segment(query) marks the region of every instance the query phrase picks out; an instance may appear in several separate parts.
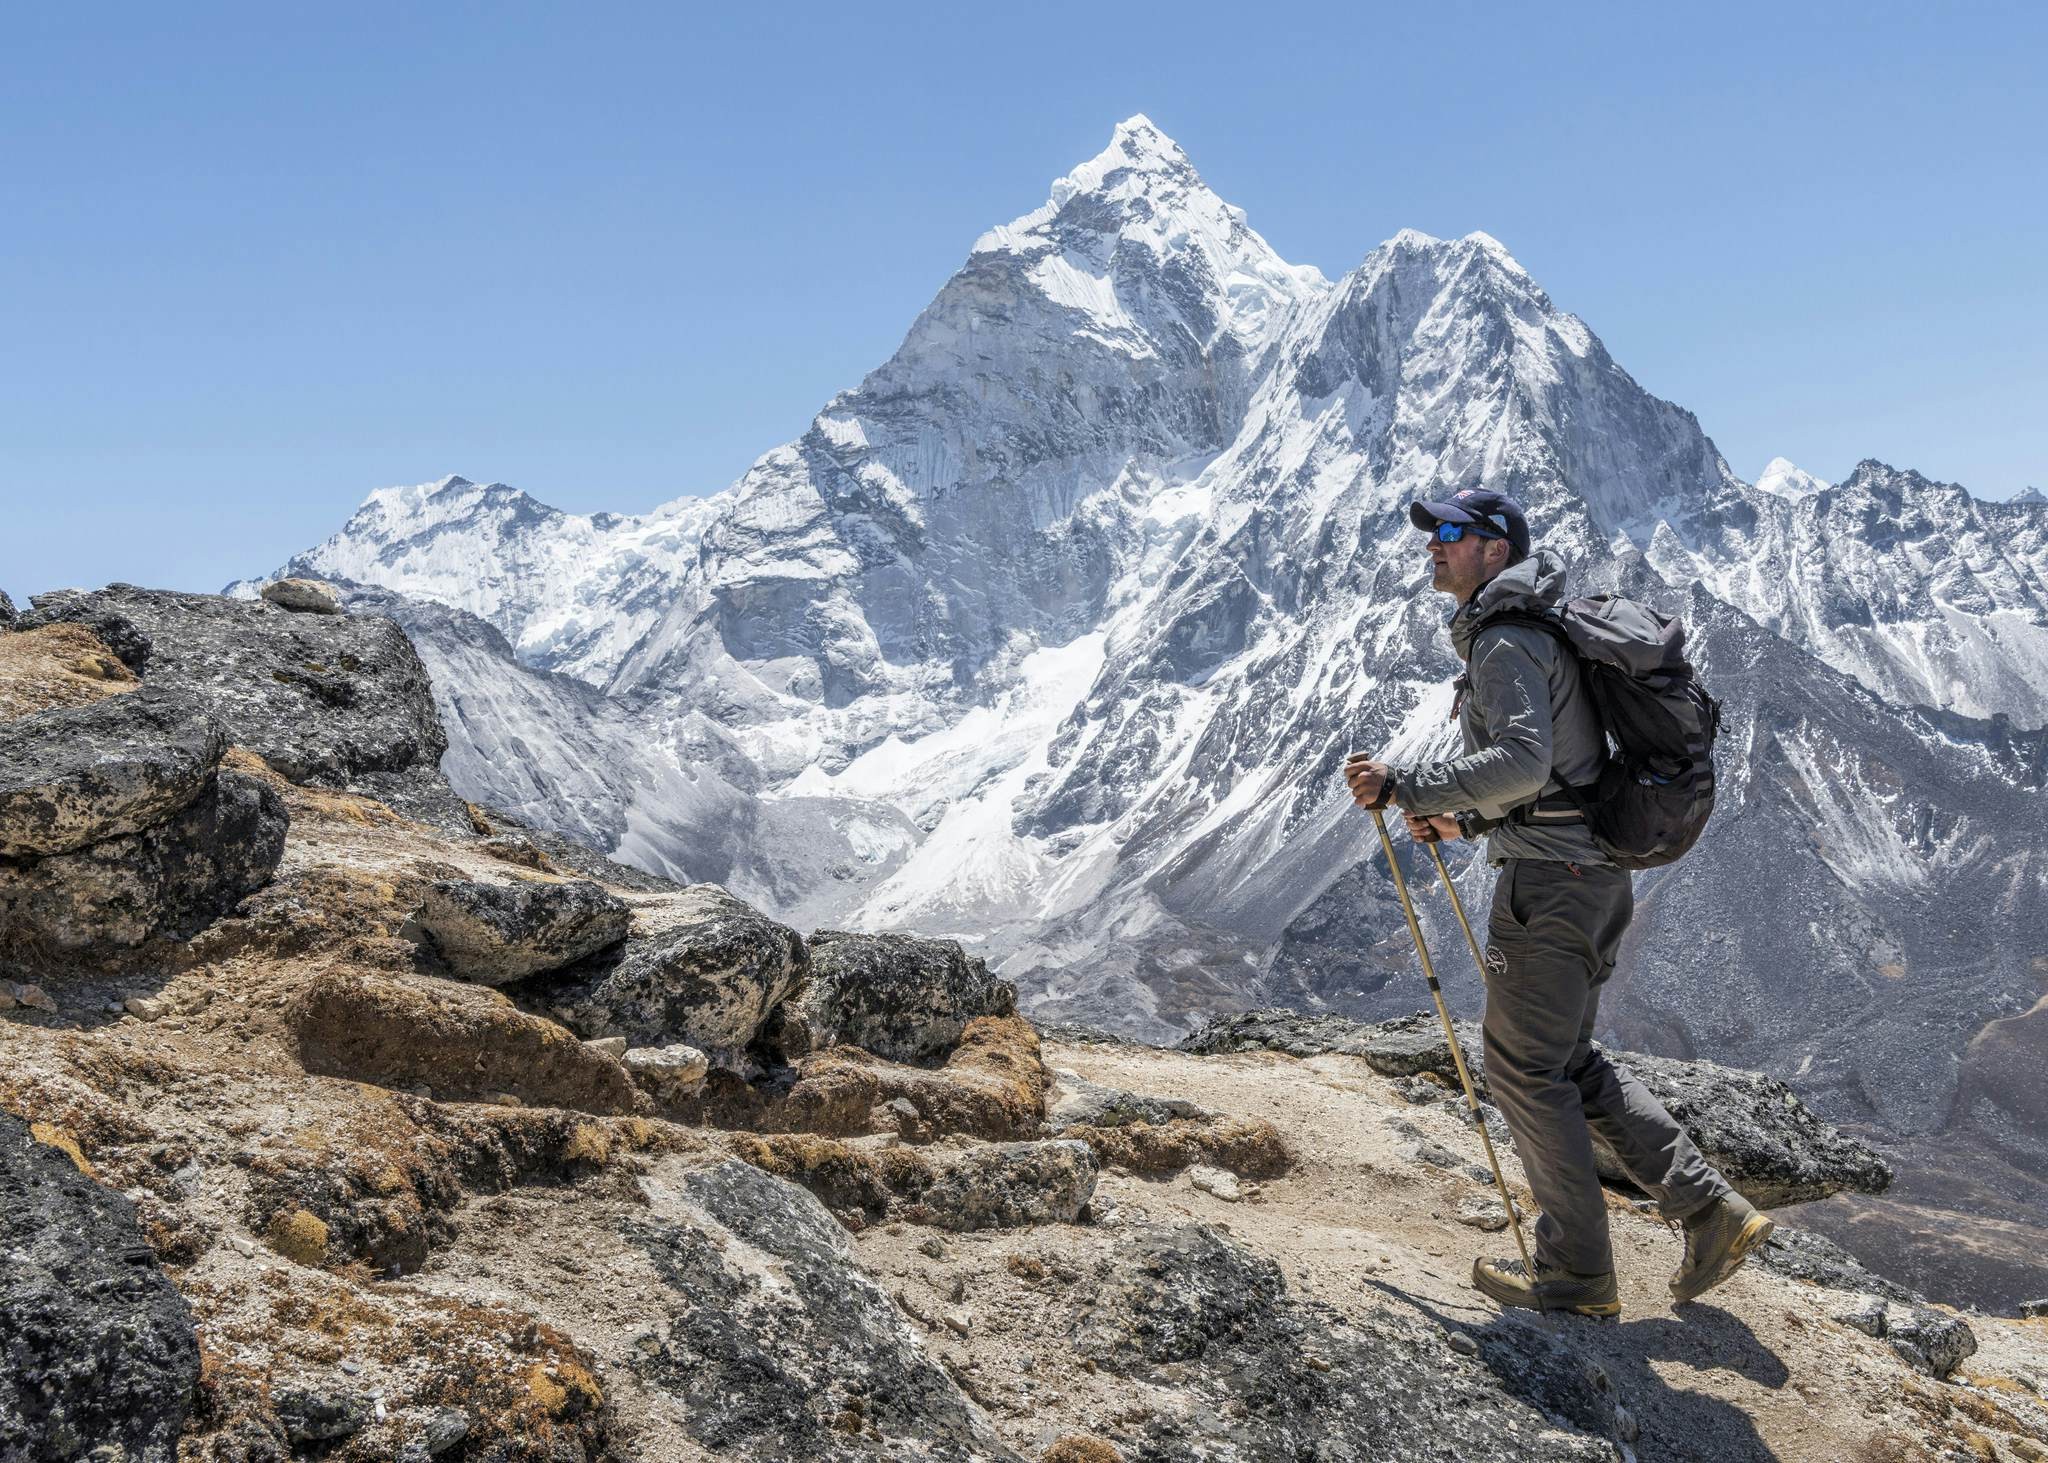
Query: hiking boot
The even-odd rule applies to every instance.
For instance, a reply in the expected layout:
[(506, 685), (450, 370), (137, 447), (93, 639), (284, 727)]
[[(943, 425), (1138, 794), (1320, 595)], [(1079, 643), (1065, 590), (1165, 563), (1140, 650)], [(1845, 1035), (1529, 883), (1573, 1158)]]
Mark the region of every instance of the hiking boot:
[(1475, 1287), (1501, 1304), (1539, 1310), (1560, 1310), (1603, 1319), (1617, 1319), (1621, 1311), (1615, 1274), (1581, 1275), (1538, 1261), (1533, 1283), (1520, 1260), (1481, 1259), (1474, 1261), (1472, 1279)]
[(1683, 1261), (1668, 1283), (1671, 1293), (1680, 1302), (1692, 1300), (1732, 1276), (1749, 1254), (1764, 1244), (1775, 1229), (1773, 1221), (1732, 1190), (1683, 1223), (1685, 1247)]

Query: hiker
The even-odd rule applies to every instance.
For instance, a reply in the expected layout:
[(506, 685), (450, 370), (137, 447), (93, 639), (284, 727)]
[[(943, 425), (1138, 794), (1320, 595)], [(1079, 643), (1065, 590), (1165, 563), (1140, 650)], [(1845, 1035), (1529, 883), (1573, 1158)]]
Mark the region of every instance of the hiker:
[(1596, 1173), (1591, 1133), (1606, 1139), (1636, 1184), (1684, 1227), (1685, 1254), (1669, 1285), (1675, 1299), (1689, 1301), (1729, 1277), (1772, 1230), (1772, 1223), (1732, 1189), (1658, 1101), (1593, 1043), (1599, 999), (1633, 912), (1631, 874), (1603, 853), (1570, 789), (1595, 785), (1608, 756), (1605, 735), (1577, 657), (1542, 627), (1487, 621), (1502, 612), (1547, 612), (1562, 600), (1564, 565), (1550, 550), (1531, 555), (1528, 524), (1520, 504), (1498, 491), (1474, 489), (1410, 505), (1410, 520), (1428, 535), (1433, 588), (1454, 597), (1450, 637), (1465, 666), (1457, 709), (1465, 755), (1405, 769), (1357, 753), (1346, 762), (1346, 779), (1359, 806), (1400, 808), (1412, 836), (1427, 842), (1484, 835), (1498, 876), (1489, 916), (1485, 956), (1484, 1066), (1491, 1093), (1511, 1129), (1539, 1206), (1533, 1276), (1520, 1260), (1475, 1260), (1473, 1284), (1503, 1305), (1614, 1317), (1620, 1309), (1604, 1198)]

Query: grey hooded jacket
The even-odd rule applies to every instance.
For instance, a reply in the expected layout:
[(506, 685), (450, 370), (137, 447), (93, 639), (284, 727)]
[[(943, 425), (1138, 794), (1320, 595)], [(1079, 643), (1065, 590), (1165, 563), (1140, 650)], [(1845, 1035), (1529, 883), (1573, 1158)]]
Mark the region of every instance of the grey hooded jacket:
[[(1399, 772), (1396, 801), (1404, 810), (1420, 814), (1442, 814), (1474, 809), (1490, 820), (1548, 793), (1596, 780), (1606, 756), (1604, 736), (1574, 657), (1544, 631), (1521, 625), (1490, 626), (1474, 635), (1477, 622), (1494, 611), (1510, 608), (1541, 612), (1561, 601), (1565, 576), (1562, 560), (1546, 549), (1497, 574), (1454, 614), (1449, 627), (1453, 645), (1467, 665), (1468, 686), (1459, 715), (1466, 755)], [(1583, 822), (1540, 824), (1505, 823), (1488, 833), (1488, 857), (1497, 864), (1514, 857), (1596, 864), (1608, 862)]]

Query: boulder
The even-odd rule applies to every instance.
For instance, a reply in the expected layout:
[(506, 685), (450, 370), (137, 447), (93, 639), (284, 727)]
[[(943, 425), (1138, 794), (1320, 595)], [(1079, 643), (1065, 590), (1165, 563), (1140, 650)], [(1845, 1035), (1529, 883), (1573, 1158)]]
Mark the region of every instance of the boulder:
[(625, 1235), (648, 1255), (659, 1280), (638, 1301), (651, 1326), (625, 1362), (644, 1386), (669, 1400), (673, 1425), (709, 1454), (738, 1463), (779, 1463), (792, 1458), (979, 1459), (991, 1463), (1024, 1463), (926, 1347), (909, 1322), (858, 1263), (844, 1229), (817, 1198), (799, 1187), (736, 1159), (674, 1178), (668, 1169), (643, 1182), (645, 1217), (625, 1220)]
[(649, 1107), (616, 1058), (588, 1048), (556, 1024), (519, 1011), (495, 992), (437, 982), (434, 989), (396, 978), (331, 974), (317, 979), (292, 1005), (288, 1014), (306, 1071), (404, 1090), (426, 1085), (441, 1100), (482, 1100), (492, 1093), (509, 1093), (528, 1105), (570, 1108), (596, 1113), (645, 1113)]
[(1943, 1380), (1979, 1348), (1973, 1330), (1959, 1315), (1929, 1306), (1869, 1296), (1855, 1309), (1835, 1315), (1837, 1321), (1873, 1337), (1886, 1340), (1896, 1354), (1919, 1372)]
[(1014, 1228), (1030, 1224), (1075, 1222), (1092, 1198), (1098, 1172), (1097, 1160), (1085, 1143), (1069, 1140), (986, 1145), (972, 1149), (945, 1167), (922, 1197), (922, 1221), (939, 1229), (958, 1231)]
[(358, 788), (399, 806), (404, 800), (391, 778), (406, 773), (451, 804), (458, 804), (439, 779), (438, 762), (446, 746), (426, 670), (398, 625), (383, 617), (296, 614), (264, 602), (115, 585), (94, 592), (64, 591), (37, 596), (22, 625), (84, 624), (150, 686), (188, 690), (199, 696), (233, 744), (251, 749), (290, 781), (339, 788)]
[(194, 1395), (201, 1363), (191, 1313), (144, 1239), (133, 1202), (86, 1177), (66, 1154), (31, 1140), (27, 1123), (0, 1112), (0, 1247), (0, 1356), (0, 1458), (61, 1460), (118, 1457), (144, 1463), (170, 1463)]
[(681, 1042), (715, 1054), (739, 1052), (753, 1042), (776, 1007), (803, 982), (806, 966), (805, 944), (795, 931), (765, 916), (716, 885), (698, 885), (642, 910), (643, 929), (607, 951), (527, 985), (520, 995), (588, 1038), (622, 1034), (634, 1045), (665, 1046)]
[(11, 599), (4, 590), (0, 590), (0, 631), (11, 630), (17, 619), (16, 609)]
[(469, 880), (450, 880), (433, 883), (413, 918), (453, 973), (466, 980), (496, 986), (567, 965), (625, 939), (631, 914), (623, 901), (588, 881), (491, 883)]
[(192, 802), (211, 777), (227, 745), (220, 728), (197, 696), (146, 687), (79, 705), (59, 707), (0, 723), (0, 857), (17, 858), (69, 853), (110, 838), (142, 832)]
[(327, 615), (340, 615), (344, 613), (343, 602), (333, 587), (321, 581), (307, 578), (286, 578), (266, 584), (260, 592), (261, 599), (291, 612)]
[[(1840, 1131), (1806, 1106), (1785, 1083), (1768, 1075), (1711, 1064), (1611, 1050), (1610, 1057), (1629, 1068), (1685, 1128), (1706, 1157), (1751, 1202), (1766, 1208), (1807, 1202), (1847, 1189), (1870, 1193), (1883, 1192), (1894, 1175), (1879, 1153)], [(1184, 1040), (1183, 1049), (1203, 1053), (1268, 1049), (1305, 1057), (1331, 1051), (1358, 1056), (1383, 1075), (1406, 1078), (1428, 1071), (1454, 1085), (1458, 1076), (1438, 1018), (1431, 1012), (1374, 1024), (1268, 1009), (1219, 1018)], [(1481, 1035), (1477, 1025), (1459, 1022), (1457, 1035), (1475, 1087), (1486, 1096)], [(1595, 1135), (1595, 1151), (1602, 1177), (1618, 1181), (1628, 1179), (1618, 1157)]]
[(991, 975), (983, 959), (968, 956), (958, 941), (931, 939), (902, 934), (861, 934), (822, 929), (809, 937), (810, 976), (794, 1005), (808, 1026), (812, 1046), (853, 1045), (895, 1062), (926, 1062), (942, 1059), (958, 1041), (967, 1021), (981, 1015), (1009, 1016), (1015, 1010), (1015, 987)]
[(172, 816), (137, 833), (105, 839), (79, 851), (34, 859), (0, 860), (0, 935), (29, 947), (88, 953), (130, 948), (152, 938), (188, 939), (270, 880), (281, 859), (289, 820), (283, 800), (267, 782), (240, 772), (221, 770), (210, 778), (196, 798)]

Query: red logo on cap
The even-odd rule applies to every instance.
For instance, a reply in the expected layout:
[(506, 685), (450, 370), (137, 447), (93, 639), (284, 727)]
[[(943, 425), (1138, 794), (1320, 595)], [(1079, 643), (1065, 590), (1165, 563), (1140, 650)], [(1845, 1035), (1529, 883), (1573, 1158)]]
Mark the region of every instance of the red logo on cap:
[(1457, 499), (1463, 499), (1468, 498), (1473, 495), (1473, 490), (1461, 490), (1453, 496)]

